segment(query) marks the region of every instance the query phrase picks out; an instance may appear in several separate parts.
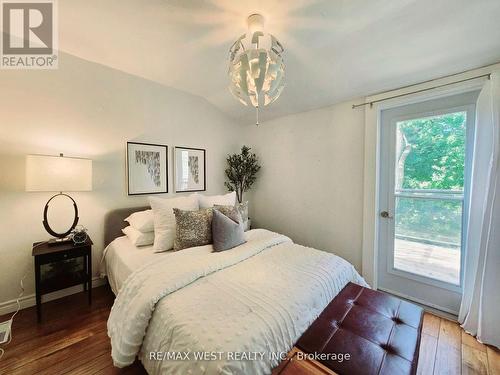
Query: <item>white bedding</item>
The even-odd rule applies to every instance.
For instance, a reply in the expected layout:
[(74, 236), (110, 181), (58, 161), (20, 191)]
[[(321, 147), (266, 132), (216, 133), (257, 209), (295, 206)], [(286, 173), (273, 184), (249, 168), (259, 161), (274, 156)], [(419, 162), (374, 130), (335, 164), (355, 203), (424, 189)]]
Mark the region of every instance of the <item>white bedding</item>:
[(101, 277), (106, 276), (113, 292), (117, 295), (123, 284), (129, 275), (135, 270), (143, 265), (155, 260), (169, 255), (173, 252), (154, 253), (153, 245), (141, 247), (137, 247), (129, 240), (127, 236), (123, 236), (115, 239), (108, 245), (104, 251), (103, 257), (100, 268), (100, 273)]
[[(280, 361), (280, 357), (270, 357), (268, 353), (286, 353), (329, 302), (350, 281), (366, 286), (363, 279), (348, 262), (332, 254), (294, 244), (286, 237), (264, 230), (253, 230), (246, 233), (248, 242), (226, 252), (212, 254), (210, 245), (184, 250), (162, 258), (153, 258), (135, 270), (125, 282), (117, 297), (108, 321), (108, 333), (111, 337), (113, 362), (119, 367), (131, 364), (137, 354), (150, 374), (268, 374)], [(188, 353), (190, 360), (154, 360), (150, 358), (152, 352), (173, 353)], [(208, 361), (194, 360), (194, 356), (202, 352), (223, 353), (215, 360)], [(255, 353), (255, 360), (237, 360), (229, 353)]]

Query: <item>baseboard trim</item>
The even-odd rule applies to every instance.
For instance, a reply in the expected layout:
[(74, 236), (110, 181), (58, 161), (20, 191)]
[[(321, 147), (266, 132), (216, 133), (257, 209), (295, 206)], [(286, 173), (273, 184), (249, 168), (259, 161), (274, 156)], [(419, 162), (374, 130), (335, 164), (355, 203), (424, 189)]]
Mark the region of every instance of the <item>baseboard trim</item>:
[(383, 288), (379, 288), (377, 289), (404, 299), (417, 303), (427, 311), (450, 320), (457, 320), (458, 315), (458, 311), (454, 311), (450, 309), (426, 302), (421, 300), (389, 289)]
[[(46, 302), (57, 299), (83, 291), (83, 285), (79, 285), (72, 287), (53, 292), (42, 296), (42, 302)], [(0, 315), (8, 314), (16, 311), (18, 306), (17, 303), (17, 299), (13, 299), (5, 302), (0, 303)], [(30, 295), (24, 296), (19, 299), (21, 309), (23, 309), (37, 305), (36, 304), (36, 297), (34, 293)], [(103, 278), (97, 277), (92, 278), (92, 286), (93, 288), (101, 286), (107, 284), (107, 280)]]

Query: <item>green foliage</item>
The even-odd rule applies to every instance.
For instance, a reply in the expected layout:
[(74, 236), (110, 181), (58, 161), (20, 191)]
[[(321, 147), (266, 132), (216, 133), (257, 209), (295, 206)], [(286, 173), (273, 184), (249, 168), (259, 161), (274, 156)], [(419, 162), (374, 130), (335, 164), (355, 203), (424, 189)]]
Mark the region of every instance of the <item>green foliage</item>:
[(459, 245), (461, 240), (462, 214), (462, 202), (451, 200), (432, 200), (408, 198), (398, 198), (397, 203), (396, 228), (395, 226), (396, 236), (410, 237), (422, 239), (430, 241), (441, 241)]
[(408, 189), (430, 189), (459, 190), (463, 189), (464, 183), (465, 130), (465, 111), (446, 115), (400, 122), (399, 126), (411, 146), (411, 150), (405, 161), (403, 188)]
[(261, 168), (256, 154), (250, 152), (251, 148), (243, 146), (240, 154), (236, 154), (228, 155), (227, 159), (226, 159), (228, 166), (225, 171), (225, 174), (228, 181), (225, 182), (225, 186), (231, 191), (236, 191), (238, 202), (242, 203), (243, 192), (248, 191), (256, 180), (257, 173)]
[[(401, 184), (402, 189), (437, 189), (446, 191), (453, 190), (463, 190), (464, 184), (464, 175), (466, 135), (466, 112), (458, 112), (445, 115), (399, 122), (398, 125), (404, 139), (403, 143), (410, 152), (406, 155), (402, 154), (404, 165), (399, 173), (403, 173)], [(459, 246), (461, 237), (462, 217), (462, 201), (434, 200), (428, 200), (412, 198), (398, 198), (396, 208), (396, 235), (400, 236), (449, 242)]]

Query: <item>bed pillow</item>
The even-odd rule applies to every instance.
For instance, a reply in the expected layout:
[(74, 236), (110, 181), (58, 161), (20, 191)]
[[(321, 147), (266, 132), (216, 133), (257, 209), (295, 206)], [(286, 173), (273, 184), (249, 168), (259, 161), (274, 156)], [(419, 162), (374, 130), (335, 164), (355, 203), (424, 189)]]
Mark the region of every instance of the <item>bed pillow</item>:
[(237, 210), (241, 216), (241, 218), (243, 225), (245, 231), (249, 230), (248, 205), (248, 201), (240, 203), (239, 203), (234, 206), (228, 205), (215, 205), (214, 208), (216, 208), (221, 211), (221, 212), (227, 216), (233, 209)]
[(131, 226), (127, 226), (126, 228), (122, 229), (122, 231), (134, 245), (138, 247), (152, 245), (154, 241), (154, 232), (142, 232), (138, 230)]
[(175, 208), (173, 209), (176, 222), (176, 235), (174, 243), (174, 251), (176, 251), (191, 247), (206, 245), (212, 243), (212, 222), (213, 208), (207, 208), (196, 211), (187, 211)]
[(230, 205), (234, 206), (236, 203), (236, 192), (231, 192), (224, 195), (219, 195), (207, 196), (200, 194), (198, 194), (199, 203), (200, 209), (213, 207), (215, 205), (223, 205), (230, 206)]
[(215, 252), (224, 251), (233, 248), (246, 242), (244, 232), (244, 228), (242, 223), (240, 223), (225, 215), (217, 209), (213, 209), (212, 227), (213, 247)]
[(239, 211), (238, 210), (237, 206), (223, 205), (216, 205), (212, 208), (219, 211), (226, 216), (227, 216), (237, 223), (242, 223), (243, 221), (242, 217)]
[(182, 210), (194, 211), (198, 210), (198, 197), (194, 194), (184, 197), (178, 197), (169, 199), (154, 197), (150, 197), (149, 200), (153, 211), (154, 221), (154, 252), (160, 252), (172, 249), (174, 244), (174, 240), (176, 235), (176, 222), (173, 210), (174, 208), (178, 208)]
[(154, 221), (153, 212), (150, 208), (149, 210), (139, 211), (133, 213), (124, 220), (129, 223), (129, 225), (141, 232), (154, 232)]

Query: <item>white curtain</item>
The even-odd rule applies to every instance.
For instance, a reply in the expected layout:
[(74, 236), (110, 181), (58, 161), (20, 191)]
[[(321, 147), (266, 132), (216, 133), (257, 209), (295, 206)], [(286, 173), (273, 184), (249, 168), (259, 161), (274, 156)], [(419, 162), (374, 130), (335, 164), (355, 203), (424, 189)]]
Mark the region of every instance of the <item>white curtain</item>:
[(477, 336), (478, 341), (500, 347), (500, 159), (500, 73), (492, 73), (491, 79), (484, 86), (479, 96), (476, 111), (476, 127), (474, 143), (474, 153), (472, 165), (472, 174), (467, 235), (463, 296), (459, 316), (459, 320), (464, 330)]

